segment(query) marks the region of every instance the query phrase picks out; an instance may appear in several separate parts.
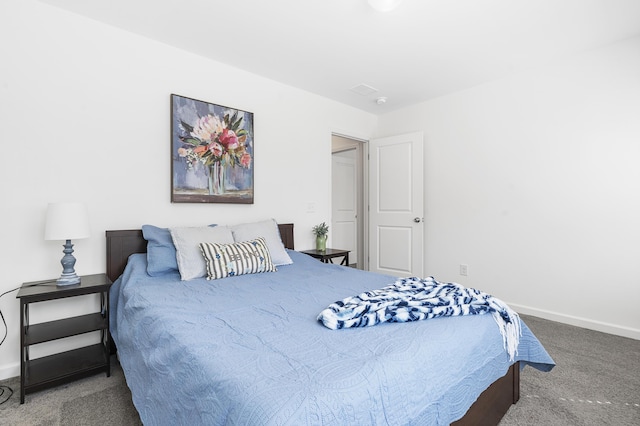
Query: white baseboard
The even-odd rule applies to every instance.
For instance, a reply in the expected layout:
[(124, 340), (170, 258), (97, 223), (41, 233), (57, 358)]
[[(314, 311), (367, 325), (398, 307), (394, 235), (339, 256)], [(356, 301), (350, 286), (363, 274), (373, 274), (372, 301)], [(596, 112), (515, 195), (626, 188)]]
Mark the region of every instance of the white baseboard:
[(20, 374), (20, 367), (19, 363), (15, 363), (15, 364), (6, 365), (4, 366), (0, 366), (0, 380), (3, 380), (15, 377), (18, 377)]
[(629, 338), (640, 340), (640, 329), (632, 328), (588, 319), (530, 307), (521, 305), (508, 303), (509, 306), (517, 312), (520, 313), (575, 326)]

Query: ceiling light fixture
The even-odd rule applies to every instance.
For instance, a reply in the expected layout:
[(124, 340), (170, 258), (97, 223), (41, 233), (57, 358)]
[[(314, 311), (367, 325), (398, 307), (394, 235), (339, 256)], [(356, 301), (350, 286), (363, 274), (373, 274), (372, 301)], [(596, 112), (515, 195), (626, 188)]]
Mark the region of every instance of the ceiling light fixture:
[(378, 97), (376, 100), (376, 104), (381, 105), (385, 104), (387, 101), (387, 97), (381, 96), (383, 97)]
[(382, 12), (388, 12), (393, 10), (400, 4), (402, 0), (367, 0), (370, 6), (377, 11)]

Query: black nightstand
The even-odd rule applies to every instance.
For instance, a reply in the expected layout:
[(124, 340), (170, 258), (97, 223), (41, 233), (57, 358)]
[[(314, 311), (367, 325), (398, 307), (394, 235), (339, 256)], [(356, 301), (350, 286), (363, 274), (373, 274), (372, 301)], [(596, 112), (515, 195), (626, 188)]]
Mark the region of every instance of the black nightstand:
[(338, 257), (344, 257), (340, 264), (344, 266), (349, 266), (349, 255), (350, 251), (348, 250), (336, 249), (328, 248), (323, 251), (319, 251), (315, 249), (302, 251), (301, 252), (311, 256), (319, 260), (324, 263), (333, 263), (332, 259)]
[[(16, 295), (20, 300), (21, 360), (21, 388), (20, 403), (24, 403), (25, 394), (29, 393), (104, 371), (110, 377), (109, 295), (110, 279), (104, 274), (82, 276), (80, 284), (58, 287), (55, 280), (24, 283)], [(83, 295), (100, 294), (100, 312), (35, 324), (29, 324), (29, 312), (30, 304)], [(29, 358), (29, 346), (58, 339), (82, 334), (95, 331), (101, 331), (101, 342), (96, 344), (35, 359)]]

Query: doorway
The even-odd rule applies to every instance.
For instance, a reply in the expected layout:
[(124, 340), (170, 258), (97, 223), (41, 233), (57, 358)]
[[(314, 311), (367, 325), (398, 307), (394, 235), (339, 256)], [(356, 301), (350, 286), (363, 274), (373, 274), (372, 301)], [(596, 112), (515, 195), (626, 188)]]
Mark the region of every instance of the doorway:
[(365, 203), (364, 178), (364, 168), (366, 152), (364, 142), (359, 140), (336, 134), (332, 134), (332, 189), (331, 244), (333, 248), (350, 250), (350, 266), (366, 270), (365, 255), (366, 240), (364, 207)]

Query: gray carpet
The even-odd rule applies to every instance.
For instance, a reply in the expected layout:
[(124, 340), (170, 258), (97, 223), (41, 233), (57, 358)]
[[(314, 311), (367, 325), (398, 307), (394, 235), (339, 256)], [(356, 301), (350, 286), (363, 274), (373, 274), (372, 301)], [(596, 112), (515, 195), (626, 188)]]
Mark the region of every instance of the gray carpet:
[[(511, 408), (499, 426), (575, 426), (640, 426), (640, 341), (606, 334), (528, 316), (521, 316), (542, 342), (558, 365), (549, 373), (542, 373), (528, 366), (521, 374), (521, 400)], [(14, 378), (0, 382), (13, 388), (14, 394), (6, 403), (0, 405), (0, 425), (65, 425), (141, 425), (140, 420), (134, 407), (119, 364), (114, 360), (111, 379), (102, 374), (74, 382), (70, 384), (28, 395), (24, 405), (19, 405), (19, 378)]]
[(543, 344), (556, 363), (556, 367), (550, 373), (542, 373), (528, 366), (521, 372), (521, 400), (511, 408), (500, 424), (502, 426), (523, 425), (561, 425), (600, 426), (604, 425), (627, 426), (640, 426), (640, 341), (611, 335), (523, 315), (522, 318)]
[[(20, 386), (18, 377), (0, 382), (0, 385), (10, 386), (14, 392), (10, 399), (0, 406), (0, 425), (23, 426), (67, 426), (142, 425), (138, 414), (131, 401), (131, 394), (126, 384), (122, 370), (117, 360), (113, 356), (111, 377), (107, 378), (105, 374), (100, 374), (57, 387), (26, 395), (24, 404), (20, 404), (19, 392)], [(6, 399), (0, 395), (0, 401)]]

